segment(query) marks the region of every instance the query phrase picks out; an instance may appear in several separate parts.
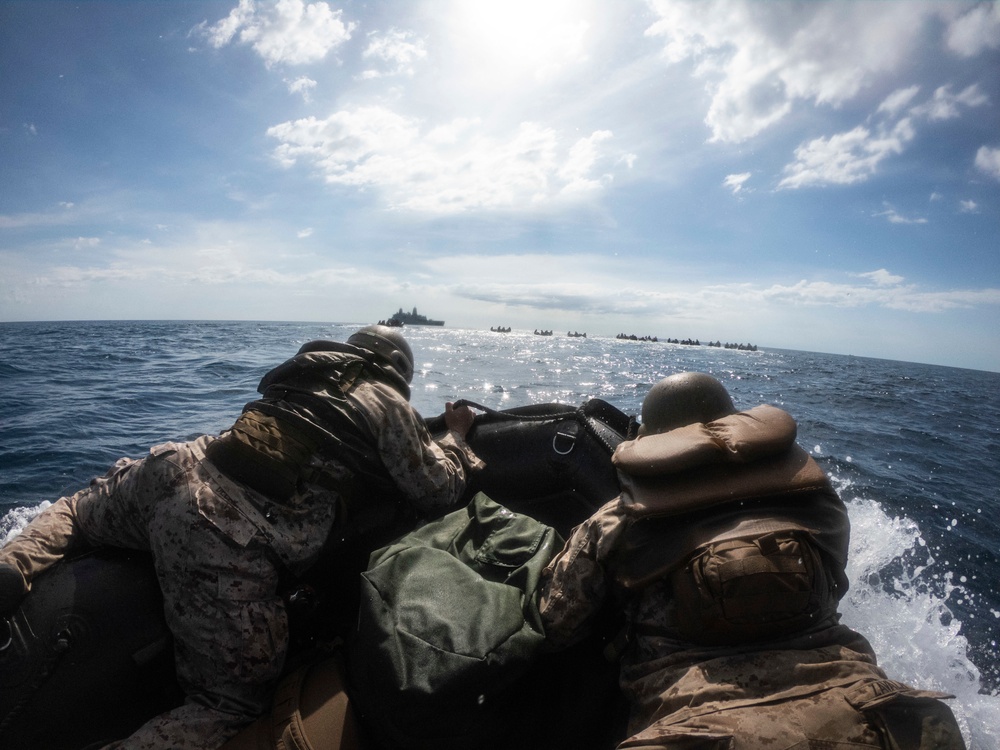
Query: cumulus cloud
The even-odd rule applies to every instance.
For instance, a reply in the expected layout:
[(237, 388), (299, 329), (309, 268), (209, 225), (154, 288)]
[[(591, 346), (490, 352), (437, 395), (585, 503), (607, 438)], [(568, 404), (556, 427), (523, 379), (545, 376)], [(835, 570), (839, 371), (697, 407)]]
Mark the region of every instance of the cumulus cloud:
[(975, 159), (975, 166), (979, 169), (995, 179), (1000, 180), (1000, 148), (983, 146), (978, 149)]
[(743, 189), (744, 185), (751, 176), (751, 172), (744, 172), (746, 173), (733, 174), (727, 175), (723, 182), (724, 186), (731, 190), (734, 195), (740, 193)]
[(947, 29), (945, 38), (948, 48), (963, 57), (971, 57), (985, 50), (1000, 48), (1000, 3), (995, 2), (978, 3), (952, 21)]
[(795, 161), (785, 167), (778, 189), (793, 189), (816, 185), (837, 184), (845, 185), (859, 182), (869, 179), (882, 161), (892, 155), (901, 153), (914, 136), (914, 131), (909, 119), (903, 119), (888, 131), (874, 130), (859, 126), (847, 132), (834, 135), (828, 138), (820, 137), (799, 146), (794, 153)]
[[(975, 83), (955, 94), (948, 85), (939, 87), (927, 101), (913, 106), (901, 113), (913, 100), (919, 89), (915, 86), (895, 91), (880, 104), (876, 113), (886, 116), (870, 126), (860, 125), (850, 131), (827, 137), (820, 137), (799, 146), (794, 153), (795, 160), (784, 168), (783, 177), (777, 188), (791, 189), (830, 184), (851, 184), (864, 181), (872, 177), (886, 158), (902, 153), (915, 137), (917, 124), (921, 122), (949, 120), (959, 117), (963, 108), (979, 107), (987, 103), (988, 99)], [(894, 212), (887, 212), (888, 220), (898, 223), (925, 223), (920, 220), (908, 221)], [(893, 123), (894, 116), (904, 115)]]
[(882, 75), (898, 70), (914, 50), (927, 17), (935, 12), (931, 4), (891, 3), (767, 3), (725, 0), (647, 0), (658, 20), (647, 29), (647, 35), (664, 40), (664, 56), (670, 61), (696, 60), (698, 74), (706, 78), (712, 100), (705, 120), (715, 141), (741, 142), (786, 118), (797, 101), (837, 107), (852, 98)]
[(330, 184), (378, 189), (391, 207), (433, 213), (456, 213), (469, 210), (543, 207), (561, 201), (574, 201), (600, 190), (611, 181), (624, 156), (611, 149), (612, 133), (603, 130), (571, 141), (555, 130), (530, 122), (523, 123), (511, 134), (500, 139), (486, 134), (476, 120), (462, 120), (424, 132), (424, 123), (377, 105), (339, 111), (324, 119), (307, 118), (270, 127), (267, 134), (280, 142), (274, 155), (286, 166), (302, 163), (314, 166)]
[(959, 211), (962, 213), (978, 213), (979, 207), (976, 201), (969, 199), (971, 200), (961, 200), (959, 203)]
[[(669, 63), (694, 62), (696, 74), (705, 79), (712, 100), (705, 117), (713, 141), (736, 142), (747, 140), (784, 119), (801, 103), (839, 107), (911, 63), (928, 28), (943, 21), (946, 48), (965, 58), (1000, 46), (1000, 2), (978, 4), (879, 2), (838, 3), (796, 2), (756, 2), (752, 0), (646, 0), (657, 19), (646, 29), (646, 35), (663, 41), (663, 56)], [(956, 95), (943, 86), (928, 105), (928, 116), (935, 120), (955, 117), (959, 103), (974, 107), (983, 95), (973, 86)], [(919, 89), (913, 86), (896, 91), (881, 104), (879, 111), (893, 116), (906, 107)]]
[(369, 35), (369, 43), (363, 54), (364, 59), (379, 62), (381, 68), (368, 68), (360, 74), (359, 78), (366, 79), (397, 75), (413, 76), (415, 63), (426, 57), (427, 53), (424, 39), (418, 39), (412, 32), (393, 29), (383, 34), (373, 33)]
[(252, 0), (241, 0), (226, 18), (209, 27), (205, 21), (194, 30), (204, 35), (212, 46), (220, 48), (232, 43), (249, 44), (264, 60), (268, 67), (278, 64), (298, 65), (317, 62), (325, 57), (329, 51), (350, 39), (356, 24), (343, 22), (341, 10), (332, 10), (327, 2), (305, 2), (301, 0), (274, 0), (257, 4)]

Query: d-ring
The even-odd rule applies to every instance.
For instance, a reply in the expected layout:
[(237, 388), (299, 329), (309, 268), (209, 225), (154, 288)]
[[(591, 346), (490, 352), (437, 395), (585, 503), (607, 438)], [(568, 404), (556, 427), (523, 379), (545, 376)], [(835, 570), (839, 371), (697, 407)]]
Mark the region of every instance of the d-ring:
[[(568, 455), (574, 449), (577, 435), (566, 432), (558, 432), (553, 436), (552, 447), (555, 453), (559, 455)], [(561, 450), (558, 443), (560, 437), (563, 437), (567, 439), (569, 443), (568, 448)]]

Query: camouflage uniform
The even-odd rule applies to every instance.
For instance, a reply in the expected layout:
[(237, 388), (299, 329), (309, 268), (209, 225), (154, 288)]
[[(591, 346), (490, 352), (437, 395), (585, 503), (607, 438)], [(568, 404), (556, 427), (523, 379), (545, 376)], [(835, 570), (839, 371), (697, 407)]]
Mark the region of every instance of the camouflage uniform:
[[(694, 555), (722, 536), (786, 527), (802, 534), (819, 518), (815, 535), (827, 567), (838, 568), (846, 561), (846, 533), (828, 533), (846, 521), (846, 512), (835, 493), (809, 478), (822, 474), (800, 448), (765, 457), (768, 472), (782, 473), (799, 486), (789, 495), (774, 494), (778, 485), (742, 458), (725, 466), (722, 459), (702, 460), (718, 452), (702, 438), (705, 424), (694, 430), (679, 430), (646, 440), (627, 441), (616, 455), (624, 492), (578, 527), (543, 574), (540, 607), (547, 639), (556, 646), (569, 645), (585, 635), (600, 610), (609, 602), (624, 606), (629, 640), (621, 659), (620, 684), (630, 702), (629, 737), (619, 747), (688, 750), (783, 750), (821, 747), (955, 749), (965, 747), (954, 718), (938, 693), (919, 691), (886, 678), (867, 639), (840, 624), (835, 601), (847, 591), (842, 570), (829, 571), (828, 585), (835, 597), (822, 600), (810, 625), (779, 628), (768, 636), (720, 643), (680, 625), (687, 603), (681, 601)], [(684, 513), (657, 519), (653, 527), (637, 508), (684, 508)], [(758, 432), (771, 415), (761, 410), (749, 420)], [(688, 594), (696, 610), (705, 611), (706, 598)], [(731, 441), (728, 447), (738, 452), (755, 441)], [(647, 475), (638, 477), (623, 471), (623, 463)], [(724, 430), (710, 430), (717, 445)], [(735, 423), (747, 415), (726, 418)], [(631, 463), (621, 456), (641, 457)]]
[[(332, 452), (309, 452), (293, 494), (279, 502), (225, 475), (205, 452), (229, 437), (229, 431), (219, 438), (206, 436), (187, 443), (167, 443), (155, 447), (142, 460), (120, 459), (105, 477), (92, 481), (91, 486), (50, 506), (0, 552), (0, 560), (15, 564), (28, 582), (67, 553), (77, 537), (89, 543), (151, 551), (163, 594), (166, 619), (174, 636), (178, 679), (188, 698), (184, 705), (152, 719), (119, 746), (131, 748), (208, 748), (220, 746), (244, 724), (264, 710), (269, 689), (283, 667), (289, 632), (284, 605), (276, 592), (282, 567), (300, 573), (316, 560), (353, 486), (352, 469)], [(420, 513), (443, 510), (459, 499), (464, 491), (466, 471), (482, 464), (456, 432), (434, 441), (399, 389), (357, 370), (342, 390), (369, 430), (376, 445), (362, 446)], [(342, 360), (357, 363), (357, 359), (333, 353), (317, 357), (343, 373)]]

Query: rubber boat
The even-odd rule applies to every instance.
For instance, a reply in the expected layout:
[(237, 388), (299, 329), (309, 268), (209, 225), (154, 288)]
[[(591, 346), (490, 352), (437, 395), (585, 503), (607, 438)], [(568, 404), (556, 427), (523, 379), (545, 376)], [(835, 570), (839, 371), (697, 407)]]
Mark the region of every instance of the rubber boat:
[[(0, 622), (0, 746), (6, 750), (89, 750), (126, 736), (151, 717), (183, 701), (174, 677), (171, 637), (163, 618), (159, 590), (148, 555), (102, 548), (61, 563), (40, 577), (11, 620)], [(611, 452), (635, 428), (634, 420), (605, 402), (595, 398), (578, 407), (546, 403), (496, 412), (466, 401), (480, 410), (467, 440), (487, 466), (470, 480), (466, 499), (481, 491), (516, 513), (526, 514), (556, 528), (565, 539), (572, 528), (620, 492), (617, 477), (610, 460)], [(291, 582), (284, 593), (288, 605), (292, 638), (285, 679), (277, 692), (273, 712), (257, 723), (276, 722), (288, 690), (293, 690), (312, 739), (286, 743), (284, 747), (384, 749), (366, 738), (364, 715), (350, 710), (350, 675), (335, 656), (354, 626), (359, 577), (370, 553), (416, 525), (412, 518), (359, 518), (359, 532), (348, 542), (324, 556), (304, 579)], [(545, 656), (518, 685), (520, 711), (511, 719), (509, 736), (484, 738), (479, 747), (610, 747), (620, 718), (613, 666), (600, 656), (604, 644), (596, 638), (568, 651)], [(319, 708), (333, 701), (346, 704), (347, 720), (327, 725)], [(244, 733), (225, 747), (230, 750), (280, 746)], [(445, 431), (442, 418), (427, 420), (432, 434)]]

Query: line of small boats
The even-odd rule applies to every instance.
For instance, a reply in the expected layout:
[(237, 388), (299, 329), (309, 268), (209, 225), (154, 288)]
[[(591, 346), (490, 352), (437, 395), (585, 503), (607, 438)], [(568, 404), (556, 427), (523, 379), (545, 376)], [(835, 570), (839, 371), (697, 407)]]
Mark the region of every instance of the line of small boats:
[[(491, 326), (489, 330), (492, 332), (501, 333), (510, 333), (512, 329), (511, 327), (497, 326)], [(565, 336), (573, 338), (587, 338), (587, 332), (567, 331)], [(540, 336), (553, 336), (553, 330), (534, 329), (532, 334)]]
[[(394, 327), (401, 327), (405, 325), (421, 325), (444, 326), (444, 321), (430, 319), (418, 313), (416, 306), (409, 313), (401, 308), (389, 318), (380, 320), (378, 324)], [(666, 338), (665, 343), (696, 346), (704, 346), (738, 350), (743, 351), (758, 351), (757, 345), (740, 343), (723, 343), (719, 341), (702, 343), (699, 339), (688, 339)], [(660, 342), (658, 336), (618, 333), (615, 338), (621, 340), (648, 342)], [(489, 330), (496, 333), (510, 333), (513, 329), (509, 326), (491, 326)], [(533, 334), (539, 336), (553, 336), (553, 329), (534, 329)], [(567, 331), (565, 335), (571, 338), (587, 338), (587, 332)]]

